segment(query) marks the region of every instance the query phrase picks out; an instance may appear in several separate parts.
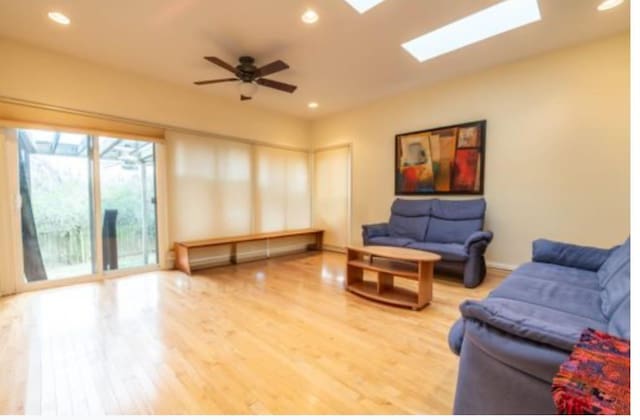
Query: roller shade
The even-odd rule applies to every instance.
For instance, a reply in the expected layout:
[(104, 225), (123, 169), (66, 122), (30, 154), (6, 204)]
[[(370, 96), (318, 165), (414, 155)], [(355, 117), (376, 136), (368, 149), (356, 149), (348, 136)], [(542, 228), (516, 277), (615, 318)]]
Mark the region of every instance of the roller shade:
[(164, 142), (164, 128), (149, 125), (132, 123), (115, 117), (95, 115), (72, 111), (54, 109), (44, 106), (36, 106), (0, 101), (0, 125), (4, 127), (45, 129), (68, 132), (79, 132), (88, 134), (124, 138), (137, 139), (160, 142)]

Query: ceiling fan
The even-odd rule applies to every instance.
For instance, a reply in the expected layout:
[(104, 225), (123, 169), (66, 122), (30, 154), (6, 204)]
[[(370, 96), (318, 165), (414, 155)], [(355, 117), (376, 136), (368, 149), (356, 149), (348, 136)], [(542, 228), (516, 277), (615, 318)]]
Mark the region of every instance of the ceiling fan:
[(297, 88), (297, 86), (265, 78), (265, 76), (290, 68), (285, 62), (278, 60), (259, 68), (255, 66), (253, 57), (249, 56), (241, 56), (239, 59), (239, 64), (235, 67), (216, 57), (211, 56), (203, 58), (208, 61), (221, 67), (233, 73), (235, 77), (229, 78), (199, 81), (193, 83), (199, 85), (236, 81), (242, 81), (239, 85), (240, 95), (240, 100), (251, 100), (257, 89), (257, 85), (268, 87), (290, 93), (293, 93)]

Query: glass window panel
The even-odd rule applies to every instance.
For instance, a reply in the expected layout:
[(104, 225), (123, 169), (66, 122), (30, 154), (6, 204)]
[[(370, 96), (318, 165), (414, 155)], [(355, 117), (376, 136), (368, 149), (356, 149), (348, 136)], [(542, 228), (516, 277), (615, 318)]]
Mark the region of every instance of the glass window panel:
[[(21, 221), (24, 268), (25, 277), (28, 282), (82, 276), (94, 273), (93, 215), (92, 200), (92, 177), (90, 153), (90, 138), (85, 135), (70, 134), (39, 130), (18, 130), (19, 150), (19, 176), (21, 200)], [(63, 155), (56, 154), (56, 146), (61, 139), (74, 139), (74, 152)]]
[(110, 270), (139, 267), (157, 263), (156, 185), (155, 176), (155, 146), (151, 142), (99, 137), (100, 163), (100, 189), (103, 226), (102, 231), (103, 269)]

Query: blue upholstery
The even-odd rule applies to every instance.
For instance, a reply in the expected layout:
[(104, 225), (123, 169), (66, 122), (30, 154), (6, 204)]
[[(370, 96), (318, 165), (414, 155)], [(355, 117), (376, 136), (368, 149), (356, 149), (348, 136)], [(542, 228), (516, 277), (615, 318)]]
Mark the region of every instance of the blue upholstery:
[(614, 248), (611, 252), (611, 257), (603, 263), (597, 273), (600, 286), (604, 287), (618, 269), (627, 262), (629, 261), (630, 251), (630, 238), (628, 238), (622, 245)]
[(599, 269), (609, 256), (610, 250), (601, 249), (599, 248), (579, 246), (542, 239), (539, 239), (533, 242), (533, 255), (532, 260), (535, 262), (543, 262), (594, 271)]
[(426, 234), (430, 219), (432, 200), (396, 200), (393, 204), (391, 210), (391, 216), (389, 222), (389, 232), (390, 236), (411, 238), (416, 241), (423, 241)]
[(600, 293), (601, 301), (601, 310), (609, 318), (618, 307), (630, 293), (629, 285), (630, 271), (630, 261), (628, 261), (616, 271), (613, 274)]
[(370, 238), (381, 236), (389, 236), (389, 228), (388, 223), (378, 223), (380, 224), (375, 224), (363, 225), (363, 236)]
[(392, 204), (391, 208), (391, 212), (398, 215), (410, 217), (429, 216), (435, 200), (416, 200), (396, 199)]
[(630, 337), (630, 294), (628, 294), (613, 312), (609, 321), (607, 332), (610, 334), (622, 337)]
[(441, 219), (432, 217), (429, 229), (427, 232), (426, 239), (427, 242), (436, 242), (445, 243), (449, 242), (460, 243), (464, 243), (469, 236), (475, 232), (480, 231), (483, 225), (482, 221), (477, 219), (463, 220), (451, 220)]
[(413, 242), (413, 239), (409, 238), (394, 237), (382, 236), (377, 236), (379, 237), (374, 237), (370, 239), (369, 244), (372, 245), (386, 246), (403, 247), (407, 246), (409, 243)]
[(436, 253), (443, 258), (436, 265), (436, 270), (463, 275), (465, 287), (474, 287), (481, 283), (486, 273), (484, 254), (493, 237), (493, 233), (482, 231), (486, 206), (484, 199), (466, 200), (441, 200), (437, 199), (419, 200), (396, 199), (391, 207), (391, 215), (388, 223), (363, 225), (363, 244), (368, 245), (382, 245), (414, 248)]
[(603, 322), (605, 321), (600, 305), (600, 291), (551, 280), (544, 279), (543, 273), (538, 277), (523, 277), (513, 272), (499, 287), (488, 296), (514, 300), (520, 303), (529, 303), (546, 308), (577, 315)]
[(410, 217), (392, 214), (389, 223), (389, 230), (390, 236), (399, 237), (407, 237), (417, 241), (423, 241), (429, 222), (429, 217)]
[(550, 390), (550, 383), (560, 364), (566, 359), (585, 328), (594, 328), (628, 339), (630, 335), (630, 244), (626, 244), (607, 250), (539, 240), (533, 243), (533, 262), (520, 266), (482, 301), (464, 301), (460, 308), (462, 317), (450, 330), (449, 344), (453, 351), (460, 355), (460, 362), (454, 410), (454, 414), (554, 414), (554, 407)]
[(486, 205), (484, 199), (478, 199), (476, 200), (470, 200), (448, 201), (434, 200), (431, 216), (433, 216), (425, 239), (427, 242), (454, 243), (464, 243), (469, 236), (478, 231), (481, 231), (484, 223), (484, 216)]
[(583, 270), (571, 267), (562, 266), (546, 263), (530, 262), (522, 265), (513, 271), (513, 275), (538, 278), (544, 278), (545, 280), (558, 282), (575, 286), (585, 287), (596, 290), (600, 290), (597, 274), (593, 271)]
[(412, 242), (406, 245), (407, 247), (439, 254), (441, 257), (449, 261), (457, 261), (464, 262), (470, 257), (465, 250), (463, 245), (453, 243), (447, 244), (441, 243), (419, 242)]
[(493, 237), (493, 233), (488, 231), (477, 231), (473, 233), (465, 240), (464, 245), (465, 252), (468, 253), (472, 245), (479, 242), (483, 242), (490, 243)]

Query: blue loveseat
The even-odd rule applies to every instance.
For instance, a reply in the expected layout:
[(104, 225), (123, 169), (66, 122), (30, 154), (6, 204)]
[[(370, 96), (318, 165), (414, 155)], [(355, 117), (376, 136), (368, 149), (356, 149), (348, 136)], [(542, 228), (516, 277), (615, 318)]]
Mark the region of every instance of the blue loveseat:
[(375, 245), (405, 247), (437, 253), (443, 258), (435, 266), (437, 271), (462, 275), (465, 287), (475, 287), (481, 283), (486, 273), (484, 253), (493, 236), (491, 232), (483, 231), (486, 204), (484, 199), (464, 200), (442, 200), (438, 199), (416, 200), (396, 199), (392, 205), (389, 223), (363, 225), (363, 245)]
[(590, 327), (626, 339), (630, 339), (630, 239), (624, 243), (611, 249), (585, 247), (544, 240), (533, 241), (533, 261), (520, 266), (482, 301), (465, 301), (461, 305), (462, 318), (454, 324), (449, 335), (449, 344), (452, 350), (460, 356), (458, 378), (454, 407), (454, 414), (555, 414), (551, 391), (551, 382), (561, 363), (566, 360), (584, 329)]

